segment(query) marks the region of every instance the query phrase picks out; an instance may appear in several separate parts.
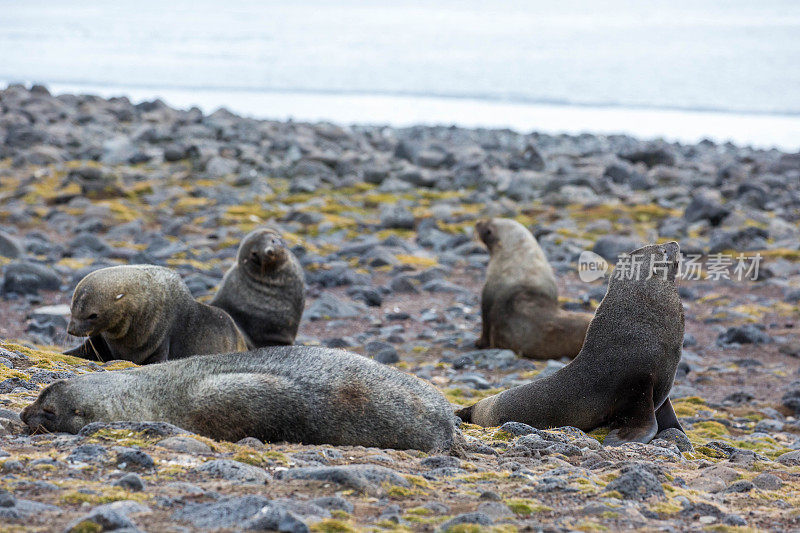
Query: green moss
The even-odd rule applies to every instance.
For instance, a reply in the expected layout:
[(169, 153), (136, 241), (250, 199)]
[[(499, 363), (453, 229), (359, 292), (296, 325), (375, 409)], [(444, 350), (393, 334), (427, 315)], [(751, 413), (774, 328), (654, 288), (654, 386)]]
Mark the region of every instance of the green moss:
[(17, 344), (0, 341), (0, 346), (8, 350), (19, 352), (26, 356), (38, 367), (40, 363), (50, 363), (55, 361), (67, 363), (76, 366), (82, 366), (86, 364), (86, 361), (82, 359), (47, 350), (39, 350), (33, 349)]
[(599, 523), (586, 520), (580, 522), (573, 526), (575, 530), (591, 532), (592, 531), (608, 531), (609, 528)]
[(413, 507), (415, 508), (408, 509), (405, 513), (416, 516), (430, 516), (434, 512), (425, 507)]
[(428, 494), (417, 488), (409, 488), (396, 485), (388, 486), (387, 493), (391, 498), (403, 499), (408, 498), (416, 496), (423, 496)]
[(488, 397), (503, 391), (505, 389), (499, 388), (486, 389), (484, 390), (463, 389), (456, 387), (455, 387), (442, 390), (446, 398), (452, 403), (465, 406), (475, 403), (481, 399)]
[(68, 530), (68, 533), (99, 533), (103, 531), (103, 527), (99, 524), (95, 522), (88, 520), (84, 520), (74, 526)]
[(724, 453), (708, 446), (703, 445), (701, 446), (695, 446), (695, 454), (686, 454), (687, 458), (692, 459), (697, 458), (697, 456), (704, 456), (711, 459), (723, 459), (727, 457)]
[(510, 499), (505, 501), (506, 504), (513, 513), (519, 516), (526, 517), (539, 512), (551, 511), (552, 509), (534, 500), (528, 499)]
[(708, 439), (714, 439), (729, 433), (728, 429), (721, 423), (714, 421), (705, 421), (703, 422), (699, 422), (694, 424), (691, 430), (687, 432), (690, 437), (696, 437)]
[(342, 520), (331, 518), (333, 519), (326, 519), (311, 525), (309, 529), (314, 532), (325, 533), (355, 533), (358, 531), (348, 523)]
[(87, 442), (92, 443), (106, 443), (110, 441), (123, 446), (136, 446), (145, 447), (155, 442), (159, 437), (148, 437), (142, 432), (134, 432), (129, 430), (105, 428), (96, 432), (89, 438)]
[(509, 474), (506, 472), (479, 472), (481, 473), (476, 473), (459, 476), (457, 479), (467, 482), (489, 481), (505, 479), (509, 477)]
[(428, 488), (430, 485), (428, 481), (424, 478), (420, 476), (416, 475), (407, 475), (403, 476), (415, 487)]
[(602, 444), (605, 438), (610, 431), (610, 427), (600, 427), (588, 433), (588, 435), (596, 439)]
[(670, 500), (657, 502), (648, 508), (652, 511), (661, 514), (673, 514), (682, 510), (682, 506)]
[(118, 487), (105, 487), (102, 493), (92, 494), (76, 491), (71, 491), (61, 496), (61, 502), (69, 504), (80, 504), (84, 503), (97, 504), (104, 504), (116, 501), (127, 500), (143, 501), (152, 498), (152, 496), (138, 492), (130, 492)]
[(504, 524), (487, 527), (474, 524), (459, 524), (450, 527), (445, 531), (448, 533), (488, 533), (486, 532), (495, 533), (514, 533), (518, 531), (517, 527), (511, 524)]

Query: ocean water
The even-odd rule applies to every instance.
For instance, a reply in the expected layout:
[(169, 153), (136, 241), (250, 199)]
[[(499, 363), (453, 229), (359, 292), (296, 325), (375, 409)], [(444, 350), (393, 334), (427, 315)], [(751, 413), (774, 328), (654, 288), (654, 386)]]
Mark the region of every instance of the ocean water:
[(192, 0), (119, 2), (0, 0), (0, 80), (47, 83), (54, 90), (128, 95), (135, 99), (159, 97), (174, 105), (198, 105), (209, 111), (221, 106), (256, 117), (403, 124), (424, 122), (548, 131), (626, 132), (644, 136), (693, 141), (704, 137), (789, 149), (800, 148), (800, 2), (789, 0), (677, 0), (666, 2), (565, 0), (561, 1), (354, 1)]

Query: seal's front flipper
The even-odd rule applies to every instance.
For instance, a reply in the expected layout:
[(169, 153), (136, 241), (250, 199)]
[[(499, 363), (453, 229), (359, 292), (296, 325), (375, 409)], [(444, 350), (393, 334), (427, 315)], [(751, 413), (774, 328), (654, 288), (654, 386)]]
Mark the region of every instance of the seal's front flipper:
[(90, 360), (103, 362), (113, 360), (114, 356), (104, 339), (99, 335), (91, 336), (82, 344), (72, 349), (63, 352), (64, 354)]
[(655, 414), (652, 393), (652, 381), (645, 387), (639, 387), (635, 394), (626, 402), (620, 408), (614, 415), (611, 424), (611, 430), (604, 440), (604, 445), (616, 446), (628, 442), (638, 442), (647, 443), (651, 441), (658, 431), (658, 425)]
[(670, 428), (674, 428), (679, 430), (684, 433), (685, 433), (679, 421), (678, 420), (673, 407), (669, 398), (668, 397), (656, 411), (655, 414), (658, 428), (656, 429), (660, 432)]
[(489, 348), (491, 343), (491, 312), (492, 300), (484, 289), (482, 296), (481, 307), (481, 312), (482, 330), (480, 338), (475, 342), (475, 347), (481, 349)]

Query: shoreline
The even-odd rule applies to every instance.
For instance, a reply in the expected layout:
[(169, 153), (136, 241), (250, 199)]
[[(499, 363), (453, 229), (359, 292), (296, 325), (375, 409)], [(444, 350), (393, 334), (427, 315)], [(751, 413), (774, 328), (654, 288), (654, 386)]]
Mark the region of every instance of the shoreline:
[(91, 94), (103, 97), (126, 96), (134, 103), (160, 98), (172, 108), (187, 109), (197, 105), (206, 115), (222, 107), (243, 116), (261, 120), (314, 122), (327, 121), (344, 125), (385, 125), (393, 127), (428, 126), (454, 126), (464, 128), (510, 129), (523, 134), (535, 132), (557, 135), (628, 135), (644, 141), (660, 140), (691, 144), (707, 139), (719, 144), (730, 142), (738, 146), (794, 152), (800, 150), (800, 116), (735, 112), (556, 104), (530, 104), (467, 98), (341, 93), (291, 92), (248, 90), (196, 90), (69, 84), (45, 84), (52, 94)]

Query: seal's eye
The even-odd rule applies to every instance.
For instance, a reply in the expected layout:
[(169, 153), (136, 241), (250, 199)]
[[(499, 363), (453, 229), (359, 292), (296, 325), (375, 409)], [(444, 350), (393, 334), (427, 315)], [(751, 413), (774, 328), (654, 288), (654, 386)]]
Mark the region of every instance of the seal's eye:
[(94, 320), (98, 318), (98, 314), (96, 313), (92, 313), (86, 318), (89, 320)]
[(74, 409), (76, 410), (73, 410), (73, 414), (77, 416), (83, 416), (83, 412), (78, 409)]

